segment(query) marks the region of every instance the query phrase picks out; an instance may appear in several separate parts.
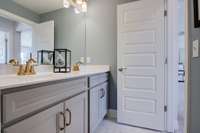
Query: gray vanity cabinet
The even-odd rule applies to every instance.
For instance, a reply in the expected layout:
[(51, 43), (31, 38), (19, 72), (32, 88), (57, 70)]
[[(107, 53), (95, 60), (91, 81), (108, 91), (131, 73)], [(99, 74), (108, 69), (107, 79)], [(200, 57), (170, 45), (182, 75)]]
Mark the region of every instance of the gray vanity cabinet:
[(53, 107), (34, 116), (27, 119), (12, 126), (4, 130), (4, 133), (64, 133), (64, 130), (60, 129), (61, 128), (64, 126), (64, 123), (62, 122), (64, 117), (62, 116), (61, 112), (63, 112), (64, 104), (60, 104)]
[(103, 73), (105, 74), (96, 75), (89, 78), (89, 82), (90, 86), (89, 85), (90, 91), (89, 95), (90, 97), (90, 112), (90, 133), (94, 133), (97, 128), (104, 118), (107, 113), (107, 109), (108, 97), (107, 99), (108, 93), (108, 75), (107, 73)]
[(64, 80), (21, 87), (17, 88), (13, 88), (6, 90), (1, 91), (1, 99), (2, 109), (1, 116), (3, 116), (1, 120), (2, 126), (2, 133), (94, 133), (95, 130), (99, 125), (105, 116), (107, 112), (108, 72), (102, 74), (94, 75), (89, 77), (85, 77), (77, 78), (69, 80)]
[(87, 93), (83, 93), (70, 99), (65, 102), (55, 106), (34, 116), (29, 118), (10, 127), (4, 130), (4, 133), (88, 133), (88, 123), (87, 125), (88, 117), (87, 112), (88, 108), (87, 103), (88, 102), (87, 97)]
[(2, 92), (3, 104), (3, 123), (8, 123), (12, 121), (20, 118), (38, 110), (42, 108), (50, 105), (57, 102), (77, 94), (86, 90), (87, 86), (87, 79), (85, 78), (80, 78), (76, 79), (63, 81), (44, 83), (40, 85), (27, 86), (23, 87), (15, 88), (10, 91), (8, 90), (9, 91)]
[(51, 83), (27, 87), (26, 86), (27, 90), (23, 90), (26, 88), (21, 87), (19, 91), (17, 91), (14, 89), (10, 91), (6, 91), (2, 93), (3, 102), (3, 110), (2, 115), (4, 116), (2, 133), (88, 133), (88, 103), (87, 82), (87, 78), (83, 77), (85, 78), (80, 78), (66, 81), (62, 81)]

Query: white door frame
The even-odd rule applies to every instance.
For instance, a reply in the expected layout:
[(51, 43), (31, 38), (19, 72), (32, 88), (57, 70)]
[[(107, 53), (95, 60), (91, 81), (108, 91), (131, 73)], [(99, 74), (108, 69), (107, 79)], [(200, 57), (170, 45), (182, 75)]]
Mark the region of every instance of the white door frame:
[[(167, 31), (168, 57), (168, 72), (167, 83), (166, 87), (168, 88), (166, 94), (166, 96), (168, 108), (166, 123), (166, 130), (169, 132), (173, 132), (175, 128), (176, 124), (173, 118), (176, 117), (175, 115), (177, 111), (176, 109), (177, 107), (175, 103), (177, 83), (178, 75), (177, 60), (178, 62), (178, 47), (177, 43), (178, 33), (177, 35), (178, 28), (177, 30), (178, 24), (178, 18), (177, 20), (178, 12), (177, 8), (178, 6), (178, 0), (166, 0), (167, 4), (168, 15), (167, 20)], [(184, 96), (185, 102), (184, 101), (185, 107), (185, 118), (184, 116), (185, 122), (184, 129), (184, 133), (188, 133), (188, 126), (189, 100), (189, 90), (190, 86), (189, 82), (190, 76), (189, 78), (189, 73), (190, 65), (189, 67), (190, 60), (189, 55), (189, 41), (188, 36), (189, 38), (188, 15), (188, 0), (185, 0), (184, 4), (185, 8), (185, 14), (184, 12), (185, 18), (185, 88), (184, 86), (185, 98)]]
[(190, 125), (189, 121), (190, 117), (189, 118), (190, 114), (189, 116), (190, 110), (190, 105), (189, 107), (190, 101), (190, 78), (191, 80), (190, 73), (190, 64), (191, 62), (190, 57), (189, 36), (189, 7), (188, 9), (189, 1), (191, 0), (185, 0), (185, 6), (184, 4), (185, 8), (185, 87), (184, 85), (185, 91), (185, 118), (184, 116), (185, 121), (183, 122), (185, 122), (184, 129), (184, 133), (189, 133), (189, 127), (190, 129), (189, 123)]
[[(166, 98), (165, 96), (166, 102), (167, 107), (168, 105), (168, 110), (166, 114), (165, 124), (166, 130), (166, 131), (171, 132), (173, 132), (175, 128), (176, 123), (174, 123), (174, 115), (177, 111), (176, 110), (176, 105), (174, 105), (174, 101), (176, 96), (176, 92), (174, 91), (178, 86), (178, 81), (177, 83), (178, 75), (178, 48), (177, 44), (178, 32), (178, 18), (177, 20), (178, 12), (177, 8), (178, 4), (178, 0), (165, 0), (166, 10), (167, 8), (168, 13), (166, 21), (166, 45), (167, 43), (166, 50), (167, 48), (166, 53), (168, 56), (168, 66), (166, 70), (167, 75), (166, 78), (166, 83), (165, 85), (167, 89), (166, 90)], [(189, 47), (188, 42), (189, 44), (188, 35), (188, 9), (187, 4), (188, 6), (188, 0), (185, 0), (185, 61), (185, 88), (184, 86), (185, 92), (185, 126), (184, 124), (185, 132), (183, 133), (188, 133), (188, 115), (189, 111), (188, 107), (189, 87), (189, 78), (190, 80), (189, 73), (189, 65), (190, 61), (189, 56)]]
[[(165, 116), (166, 112), (164, 112), (165, 98), (165, 70), (166, 64), (164, 63), (166, 56), (165, 52), (166, 48), (165, 35), (164, 24), (164, 12), (165, 6), (164, 0), (156, 0), (159, 3), (148, 8), (152, 13), (156, 11), (156, 17), (160, 18), (156, 19), (152, 16), (153, 17), (148, 17), (148, 21), (144, 20), (145, 26), (141, 24), (141, 29), (139, 23), (138, 25), (138, 29), (134, 27), (135, 31), (133, 33), (137, 31), (138, 33), (146, 30), (148, 31), (151, 29), (156, 35), (157, 33), (155, 40), (151, 42), (151, 37), (146, 36), (149, 41), (142, 42), (138, 44), (144, 44), (140, 46), (135, 46), (136, 49), (132, 49), (133, 47), (128, 46), (133, 50), (136, 50), (133, 55), (137, 53), (137, 49), (140, 54), (144, 54), (144, 52), (153, 52), (153, 56), (155, 56), (156, 62), (160, 64), (160, 66), (153, 65), (146, 65), (138, 60), (142, 64), (140, 65), (133, 64), (136, 68), (130, 70), (129, 72), (133, 71), (135, 79), (140, 79), (139, 82), (147, 75), (147, 77), (152, 79), (154, 85), (152, 86), (149, 84), (151, 88), (147, 88), (150, 90), (143, 90), (138, 92), (137, 87), (143, 87), (138, 85), (132, 87), (136, 88), (131, 91), (130, 92), (130, 88), (123, 86), (127, 83), (121, 84), (121, 80), (123, 80), (122, 72), (118, 72), (118, 85), (121, 89), (118, 88), (118, 122), (123, 123), (130, 124), (142, 127), (150, 128), (165, 131), (166, 128), (165, 123)], [(139, 100), (144, 98), (144, 103), (150, 99), (160, 102), (155, 103), (153, 107), (149, 102), (151, 110), (151, 107), (156, 109), (156, 111), (150, 112), (141, 111), (141, 113), (137, 113), (140, 111), (129, 110), (125, 108), (124, 103), (125, 101), (124, 96), (134, 97)], [(138, 10), (139, 7), (144, 8), (146, 12), (145, 6), (152, 5), (147, 1), (149, 0), (145, 0), (141, 2), (132, 2), (129, 4), (124, 4), (119, 6), (118, 12), (119, 22), (118, 26), (125, 26), (124, 31), (125, 33), (126, 29), (131, 29), (130, 23), (124, 24), (121, 19), (125, 19), (122, 14), (125, 12), (130, 10), (134, 12), (134, 9), (136, 9), (136, 12), (142, 9)], [(118, 67), (123, 67), (126, 63), (121, 60), (123, 52), (119, 50), (123, 49), (121, 44), (118, 48), (118, 55), (121, 58), (118, 58), (119, 64), (118, 62)], [(145, 47), (145, 43), (149, 43), (153, 43), (151, 44), (159, 43), (158, 48), (154, 46), (149, 46)], [(142, 71), (137, 73), (136, 70), (138, 66), (144, 66), (143, 71), (139, 68), (138, 71)], [(133, 23), (137, 20), (136, 25), (141, 20), (137, 18)], [(138, 94), (136, 97), (133, 92)], [(161, 88), (158, 90), (153, 90), (157, 88)], [(118, 30), (123, 31), (120, 27)], [(151, 25), (147, 25), (149, 21)], [(158, 10), (153, 10), (153, 7)], [(142, 74), (142, 77), (137, 76)], [(151, 77), (152, 75), (158, 78)], [(127, 31), (128, 34), (131, 31)], [(122, 39), (119, 36), (118, 39)], [(123, 41), (122, 40), (117, 41), (119, 42)], [(142, 51), (141, 48), (145, 48)], [(132, 114), (132, 117), (128, 116)], [(122, 89), (124, 87), (127, 89)], [(131, 82), (128, 83), (131, 85)], [(146, 106), (141, 105), (142, 107)], [(159, 25), (158, 27), (155, 25)], [(129, 9), (132, 8), (133, 10)], [(121, 64), (120, 60), (122, 61)], [(147, 66), (147, 68), (144, 67)], [(148, 68), (151, 67), (151, 69)], [(131, 101), (134, 102), (134, 100)]]
[(166, 105), (168, 106), (168, 110), (166, 116), (166, 130), (169, 132), (173, 132), (176, 127), (177, 127), (177, 123), (174, 120), (176, 112), (176, 107), (177, 107), (175, 103), (176, 98), (175, 96), (178, 85), (178, 48), (179, 48), (177, 44), (178, 40), (178, 20), (177, 18), (178, 14), (177, 9), (178, 4), (178, 0), (166, 0), (166, 6), (168, 13), (167, 12), (167, 17), (166, 24), (167, 22), (166, 29), (166, 40), (167, 46), (168, 64), (166, 82)]

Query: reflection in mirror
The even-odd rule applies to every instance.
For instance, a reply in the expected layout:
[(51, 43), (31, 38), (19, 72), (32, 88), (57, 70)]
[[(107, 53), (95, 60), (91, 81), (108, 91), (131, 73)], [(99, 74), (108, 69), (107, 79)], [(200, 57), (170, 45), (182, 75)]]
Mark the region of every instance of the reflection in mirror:
[(26, 62), (30, 57), (32, 53), (33, 59), (37, 59), (37, 52), (40, 50), (49, 50), (53, 51), (54, 47), (54, 22), (52, 21), (39, 24), (36, 23), (32, 25), (6, 18), (2, 17), (0, 17), (0, 64), (8, 64), (9, 60), (13, 59), (17, 59), (20, 64), (25, 64)]
[[(80, 62), (81, 59), (84, 59), (85, 53), (85, 23), (84, 14), (77, 14), (75, 13), (73, 8), (71, 8), (65, 9), (67, 8), (63, 8), (58, 10), (46, 13), (40, 15), (41, 19), (41, 22), (49, 21), (50, 20), (54, 20), (55, 24), (55, 48), (60, 49), (68, 49), (72, 51), (72, 64), (79, 62)], [(84, 63), (84, 60), (81, 61)]]
[[(82, 4), (77, 5), (75, 0), (65, 0), (70, 3), (67, 7), (66, 4), (63, 0), (43, 0), (39, 2), (35, 0), (0, 0), (0, 14), (1, 18), (0, 23), (5, 25), (0, 25), (0, 33), (0, 64), (8, 63), (9, 60), (13, 58), (19, 60), (19, 63), (25, 63), (29, 57), (31, 52), (34, 59), (37, 59), (40, 65), (41, 58), (36, 57), (42, 54), (36, 51), (53, 51), (54, 47), (58, 49), (68, 49), (72, 51), (72, 64), (80, 61), (84, 63), (85, 51), (86, 50), (85, 45), (85, 28), (86, 24), (85, 23), (84, 14), (87, 10), (87, 6), (86, 1)], [(51, 55), (44, 53), (45, 60), (45, 64), (51, 64), (52, 62), (51, 58), (52, 52)], [(6, 27), (6, 23), (12, 25)], [(12, 30), (8, 29), (12, 27)]]
[(28, 25), (20, 23), (1, 17), (0, 18), (0, 63), (3, 64), (7, 64), (9, 59), (15, 58), (19, 60), (22, 64), (26, 59), (30, 55), (32, 47), (32, 27)]

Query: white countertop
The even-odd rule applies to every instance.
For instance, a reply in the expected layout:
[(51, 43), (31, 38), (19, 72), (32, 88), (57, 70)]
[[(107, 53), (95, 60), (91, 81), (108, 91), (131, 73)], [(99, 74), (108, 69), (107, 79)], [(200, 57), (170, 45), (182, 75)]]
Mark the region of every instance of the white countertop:
[(16, 74), (12, 74), (4, 75), (0, 76), (0, 90), (9, 88), (13, 88), (23, 86), (31, 85), (35, 84), (48, 82), (55, 81), (59, 80), (76, 78), (81, 77), (93, 75), (102, 73), (109, 72), (110, 70), (110, 66), (106, 65), (93, 65), (89, 66), (81, 66), (81, 70), (77, 72), (65, 73), (52, 73), (54, 72), (37, 73), (36, 75), (24, 76), (17, 76)]

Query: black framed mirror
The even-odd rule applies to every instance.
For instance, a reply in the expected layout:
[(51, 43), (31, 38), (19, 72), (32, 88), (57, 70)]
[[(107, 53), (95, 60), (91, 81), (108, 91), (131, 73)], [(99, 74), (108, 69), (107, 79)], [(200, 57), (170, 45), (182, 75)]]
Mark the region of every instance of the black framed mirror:
[(194, 0), (194, 24), (195, 28), (199, 28), (200, 26), (200, 0)]

